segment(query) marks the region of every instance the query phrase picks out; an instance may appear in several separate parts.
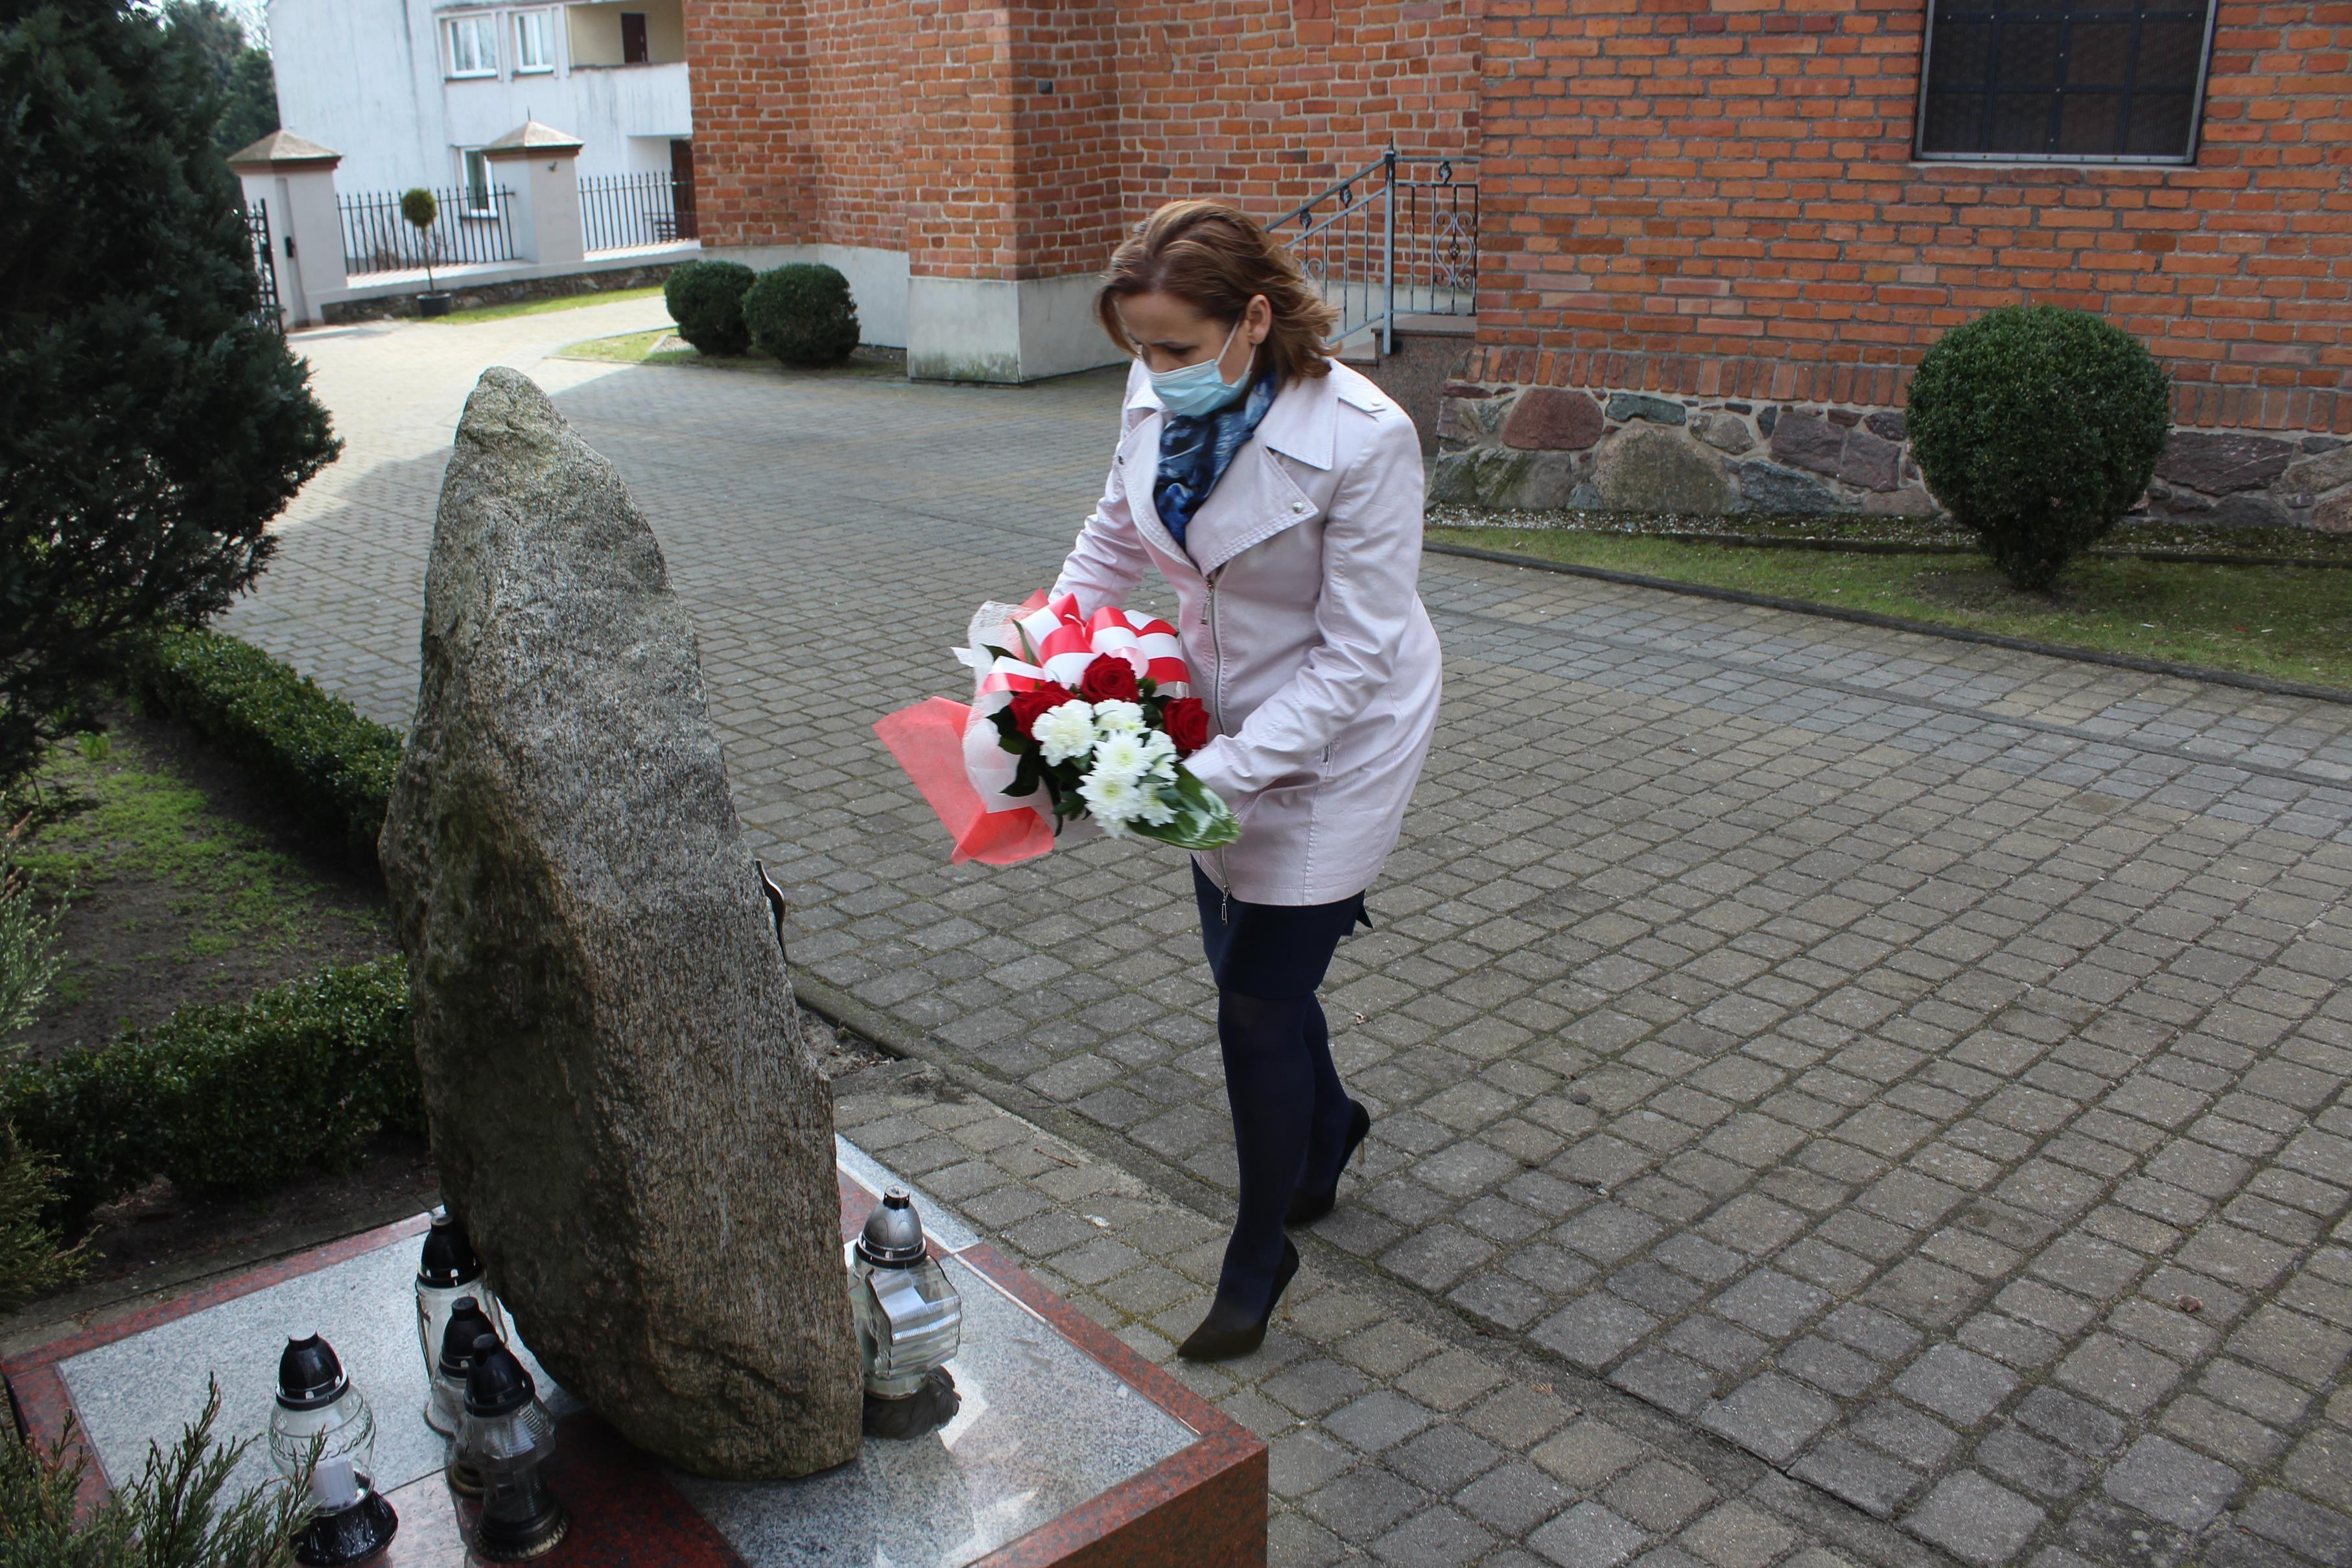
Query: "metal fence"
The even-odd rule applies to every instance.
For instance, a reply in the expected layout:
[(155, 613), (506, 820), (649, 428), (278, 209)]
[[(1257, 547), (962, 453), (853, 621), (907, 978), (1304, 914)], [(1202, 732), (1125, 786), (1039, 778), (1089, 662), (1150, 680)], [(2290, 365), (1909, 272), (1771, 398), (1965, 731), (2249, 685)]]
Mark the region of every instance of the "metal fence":
[(283, 321), (275, 273), (273, 246), (266, 203), (257, 199), (244, 214), (252, 257), (257, 272), (257, 294), (254, 320), (274, 330), (283, 331)]
[(586, 251), (593, 252), (651, 246), (696, 237), (691, 190), (665, 172), (585, 178), (578, 183)]
[(1477, 180), (1461, 176), (1475, 161), (1391, 152), (1267, 225), (1340, 313), (1335, 343), (1378, 329), (1383, 353), (1392, 349), (1395, 322), (1402, 315), (1475, 315), (1479, 247)]
[(434, 189), (437, 208), (435, 223), (421, 231), (403, 216), (400, 193), (370, 193), (338, 195), (346, 276), (354, 276), (511, 260), (516, 258), (511, 214), (514, 193), (510, 189)]

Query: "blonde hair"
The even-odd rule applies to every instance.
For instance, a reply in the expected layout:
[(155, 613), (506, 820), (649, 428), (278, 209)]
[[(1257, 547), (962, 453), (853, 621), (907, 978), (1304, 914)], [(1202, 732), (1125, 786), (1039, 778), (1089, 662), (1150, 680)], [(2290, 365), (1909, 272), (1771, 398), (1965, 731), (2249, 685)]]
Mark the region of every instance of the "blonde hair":
[(1264, 344), (1280, 383), (1325, 375), (1330, 367), (1324, 342), (1339, 316), (1305, 277), (1294, 258), (1255, 221), (1230, 205), (1201, 198), (1167, 203), (1137, 225), (1111, 258), (1096, 298), (1096, 316), (1108, 336), (1127, 352), (1137, 351), (1117, 311), (1119, 299), (1165, 291), (1222, 323), (1240, 321), (1253, 296), (1264, 296), (1271, 308), (1272, 324)]

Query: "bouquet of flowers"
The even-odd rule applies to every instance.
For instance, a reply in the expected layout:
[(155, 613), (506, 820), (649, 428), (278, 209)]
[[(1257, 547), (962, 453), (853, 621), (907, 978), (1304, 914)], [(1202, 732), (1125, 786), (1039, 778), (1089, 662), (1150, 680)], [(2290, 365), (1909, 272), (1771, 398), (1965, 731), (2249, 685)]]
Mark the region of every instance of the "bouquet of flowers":
[[(971, 623), (971, 645), (955, 653), (977, 675), (971, 706), (935, 698), (887, 716), (875, 727), (957, 841), (952, 859), (1007, 864), (1049, 850), (1066, 824), (1089, 823), (1114, 836), (1137, 836), (1193, 851), (1234, 842), (1240, 831), (1230, 808), (1181, 764), (1209, 739), (1210, 716), (1192, 695), (1174, 627), (1109, 606), (1082, 617), (1070, 596), (1048, 603), (1041, 594), (1024, 606), (984, 605)], [(951, 760), (945, 742), (951, 728), (957, 736)]]

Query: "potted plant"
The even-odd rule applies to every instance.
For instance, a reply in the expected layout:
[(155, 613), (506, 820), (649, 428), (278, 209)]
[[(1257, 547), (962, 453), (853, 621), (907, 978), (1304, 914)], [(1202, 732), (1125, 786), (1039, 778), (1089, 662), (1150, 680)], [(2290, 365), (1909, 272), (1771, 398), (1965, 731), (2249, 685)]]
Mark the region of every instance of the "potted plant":
[(403, 193), (399, 207), (403, 217), (418, 231), (428, 276), (427, 290), (417, 297), (418, 316), (428, 319), (446, 316), (452, 308), (453, 295), (436, 288), (432, 264), (438, 241), (433, 230), (438, 216), (438, 203), (431, 190), (424, 188), (413, 188)]

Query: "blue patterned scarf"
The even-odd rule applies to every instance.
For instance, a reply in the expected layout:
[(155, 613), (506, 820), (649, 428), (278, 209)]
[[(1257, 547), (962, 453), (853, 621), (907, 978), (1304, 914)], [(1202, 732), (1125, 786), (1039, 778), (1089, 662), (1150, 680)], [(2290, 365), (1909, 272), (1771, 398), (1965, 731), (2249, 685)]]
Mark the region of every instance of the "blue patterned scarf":
[(1179, 545), (1183, 546), (1188, 526), (1229, 466), (1234, 455), (1254, 433), (1276, 398), (1277, 379), (1271, 366), (1260, 375), (1244, 398), (1203, 417), (1167, 415), (1164, 420), (1152, 499), (1160, 518)]

